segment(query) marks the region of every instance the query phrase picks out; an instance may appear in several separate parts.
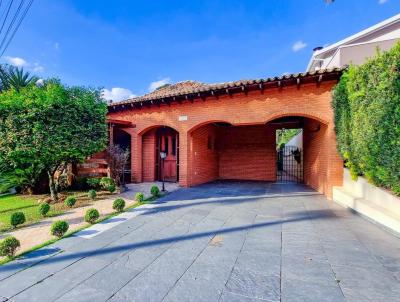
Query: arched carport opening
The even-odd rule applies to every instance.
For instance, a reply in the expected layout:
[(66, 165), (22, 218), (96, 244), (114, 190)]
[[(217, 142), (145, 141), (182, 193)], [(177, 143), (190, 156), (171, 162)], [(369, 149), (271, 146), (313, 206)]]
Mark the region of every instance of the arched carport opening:
[[(250, 180), (275, 182), (279, 181), (304, 183), (322, 192), (326, 192), (326, 187), (332, 146), (329, 145), (329, 134), (327, 123), (320, 119), (321, 118), (294, 114), (286, 115), (276, 115), (265, 122), (242, 125), (237, 125), (222, 121), (205, 123), (196, 126), (189, 130), (189, 150), (188, 165), (189, 185), (195, 185), (219, 179), (224, 180)], [(282, 163), (277, 160), (282, 152), (277, 145), (277, 134), (284, 129), (297, 129), (300, 138), (297, 138), (298, 146), (292, 140), (291, 147), (283, 150), (283, 155), (290, 159)], [(282, 177), (283, 171), (287, 177)]]
[(275, 169), (277, 182), (291, 183), (293, 182), (304, 183), (321, 192), (325, 192), (327, 188), (326, 189), (329, 166), (330, 151), (328, 126), (326, 122), (316, 117), (295, 115), (285, 115), (268, 121), (267, 124), (275, 132), (276, 142), (276, 164)]
[(237, 125), (222, 121), (214, 122), (204, 123), (199, 126), (193, 127), (189, 132), (190, 145), (189, 152), (189, 179), (190, 185), (195, 185), (219, 179), (226, 180), (244, 180), (275, 181), (275, 170), (267, 167), (275, 165), (275, 137), (269, 126), (262, 123), (246, 125)]
[[(167, 126), (155, 126), (145, 130), (141, 133), (142, 147), (142, 179), (144, 182), (159, 181), (164, 180), (168, 182), (177, 182), (179, 178), (179, 135), (178, 131), (171, 127)], [(161, 159), (160, 152), (164, 152), (166, 156), (165, 159)]]

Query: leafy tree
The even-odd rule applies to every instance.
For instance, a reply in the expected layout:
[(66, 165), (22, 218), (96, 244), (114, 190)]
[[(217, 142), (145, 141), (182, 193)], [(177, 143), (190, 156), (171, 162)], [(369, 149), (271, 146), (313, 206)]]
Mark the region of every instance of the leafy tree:
[(24, 185), (29, 186), (36, 181), (41, 173), (45, 172), (48, 176), (51, 196), (54, 201), (58, 201), (58, 181), (55, 175), (56, 171), (64, 169), (68, 163), (81, 162), (91, 154), (104, 150), (107, 142), (107, 135), (106, 118), (107, 106), (102, 99), (98, 90), (76, 87), (69, 88), (64, 86), (57, 80), (49, 80), (41, 87), (31, 84), (18, 90), (14, 89), (7, 90), (0, 94), (0, 179), (17, 171), (24, 171), (25, 175)]
[(0, 86), (1, 90), (14, 89), (18, 91), (23, 87), (25, 87), (36, 82), (39, 79), (35, 76), (33, 76), (28, 72), (26, 72), (21, 68), (9, 65), (0, 65)]

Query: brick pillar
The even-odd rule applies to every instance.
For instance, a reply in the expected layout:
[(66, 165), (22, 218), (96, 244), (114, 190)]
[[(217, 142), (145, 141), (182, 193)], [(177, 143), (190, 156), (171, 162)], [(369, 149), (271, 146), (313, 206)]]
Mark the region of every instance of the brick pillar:
[(189, 164), (190, 159), (189, 152), (190, 152), (189, 141), (190, 141), (189, 137), (190, 135), (186, 132), (188, 131), (180, 131), (179, 134), (179, 184), (184, 187), (186, 187), (190, 186), (190, 162)]
[(343, 182), (343, 161), (340, 156), (337, 150), (336, 141), (336, 135), (334, 131), (334, 125), (335, 124), (331, 123), (328, 128), (328, 133), (327, 137), (329, 148), (328, 153), (329, 151), (329, 156), (327, 176), (327, 180), (328, 186), (327, 190), (326, 195), (328, 199), (332, 199), (332, 186), (341, 186)]
[(136, 133), (134, 130), (131, 136), (131, 181), (135, 183), (142, 182), (142, 136)]

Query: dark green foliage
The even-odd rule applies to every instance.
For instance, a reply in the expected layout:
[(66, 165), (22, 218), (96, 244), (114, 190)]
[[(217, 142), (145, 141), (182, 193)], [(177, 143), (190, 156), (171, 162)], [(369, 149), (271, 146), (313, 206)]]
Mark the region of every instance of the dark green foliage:
[(87, 185), (92, 188), (96, 189), (100, 188), (100, 181), (101, 179), (97, 177), (90, 177), (92, 178), (87, 178), (86, 181)]
[(85, 215), (84, 217), (85, 221), (91, 224), (94, 224), (100, 216), (98, 210), (94, 208), (92, 208), (87, 210)]
[(338, 150), (354, 178), (361, 174), (374, 184), (387, 188), (400, 195), (400, 43), (388, 52), (379, 53), (372, 59), (360, 66), (351, 66), (343, 76), (340, 82), (335, 88), (333, 100), (333, 106), (335, 114), (335, 129), (337, 137)]
[(144, 194), (140, 192), (139, 192), (135, 194), (135, 201), (140, 202), (140, 203), (144, 201)]
[(60, 238), (67, 232), (69, 228), (69, 224), (65, 221), (55, 221), (51, 226), (51, 234), (55, 236)]
[(152, 186), (150, 191), (152, 196), (154, 197), (158, 197), (160, 192), (159, 188), (157, 188), (159, 187), (155, 185), (153, 186)]
[(57, 201), (58, 197), (57, 193), (59, 186), (58, 179), (54, 177), (56, 171), (63, 171), (68, 163), (76, 163), (84, 161), (88, 156), (102, 150), (106, 147), (107, 137), (106, 114), (108, 105), (101, 99), (100, 91), (76, 87), (66, 87), (57, 80), (46, 80), (42, 88), (34, 84), (30, 84), (18, 90), (14, 89), (9, 89), (0, 93), (0, 179), (12, 181), (19, 187), (33, 187), (43, 173), (49, 178), (49, 186), (53, 200)]
[(100, 185), (103, 189), (108, 190), (109, 187), (113, 185), (115, 186), (115, 182), (112, 178), (108, 177), (102, 177), (100, 181)]
[(76, 201), (76, 198), (73, 196), (69, 196), (65, 199), (64, 204), (67, 206), (71, 208), (75, 205)]
[(9, 65), (0, 65), (0, 89), (3, 90), (14, 89), (18, 91), (22, 88), (34, 83), (39, 79), (35, 76), (31, 76), (29, 72), (26, 72), (21, 68)]
[(120, 198), (116, 198), (118, 199), (114, 200), (113, 205), (113, 209), (119, 212), (122, 212), (125, 206), (125, 202), (124, 199)]
[(10, 223), (13, 227), (17, 227), (15, 226), (25, 223), (26, 220), (25, 215), (23, 212), (15, 212), (11, 214), (10, 219)]
[(41, 203), (38, 208), (38, 213), (39, 211), (40, 215), (44, 217), (48, 213), (50, 209), (50, 205), (47, 203)]
[(13, 257), (15, 254), (16, 250), (20, 247), (20, 243), (19, 240), (12, 236), (9, 236), (5, 238), (0, 242), (0, 256)]
[(113, 183), (111, 186), (110, 184), (107, 188), (107, 189), (110, 193), (114, 193), (116, 191), (116, 187)]
[(88, 193), (88, 197), (93, 200), (95, 200), (97, 196), (97, 195), (96, 191), (92, 189), (93, 190), (89, 190)]

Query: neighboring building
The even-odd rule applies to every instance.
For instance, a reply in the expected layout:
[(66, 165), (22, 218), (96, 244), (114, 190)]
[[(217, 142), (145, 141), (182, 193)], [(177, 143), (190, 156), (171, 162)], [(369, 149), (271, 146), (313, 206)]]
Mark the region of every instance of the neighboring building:
[(388, 19), (362, 31), (325, 48), (317, 47), (314, 52), (308, 65), (307, 71), (312, 71), (329, 68), (340, 68), (350, 64), (362, 64), (369, 58), (375, 55), (378, 48), (384, 52), (394, 46), (394, 44), (400, 40), (400, 14)]
[[(110, 142), (130, 148), (130, 178), (132, 182), (142, 182), (159, 180), (178, 181), (181, 186), (192, 186), (220, 179), (277, 181), (277, 170), (276, 129), (303, 128), (303, 137), (302, 168), (305, 172), (298, 181), (302, 182), (331, 197), (332, 187), (342, 184), (343, 163), (337, 152), (331, 103), (331, 90), (341, 76), (341, 69), (331, 69), (264, 79), (239, 81), (217, 84), (207, 84), (191, 81), (182, 82), (161, 88), (149, 94), (109, 105)], [(101, 156), (96, 155), (87, 170), (95, 168), (96, 162), (102, 164)], [(160, 157), (160, 151), (167, 152), (163, 167)]]

